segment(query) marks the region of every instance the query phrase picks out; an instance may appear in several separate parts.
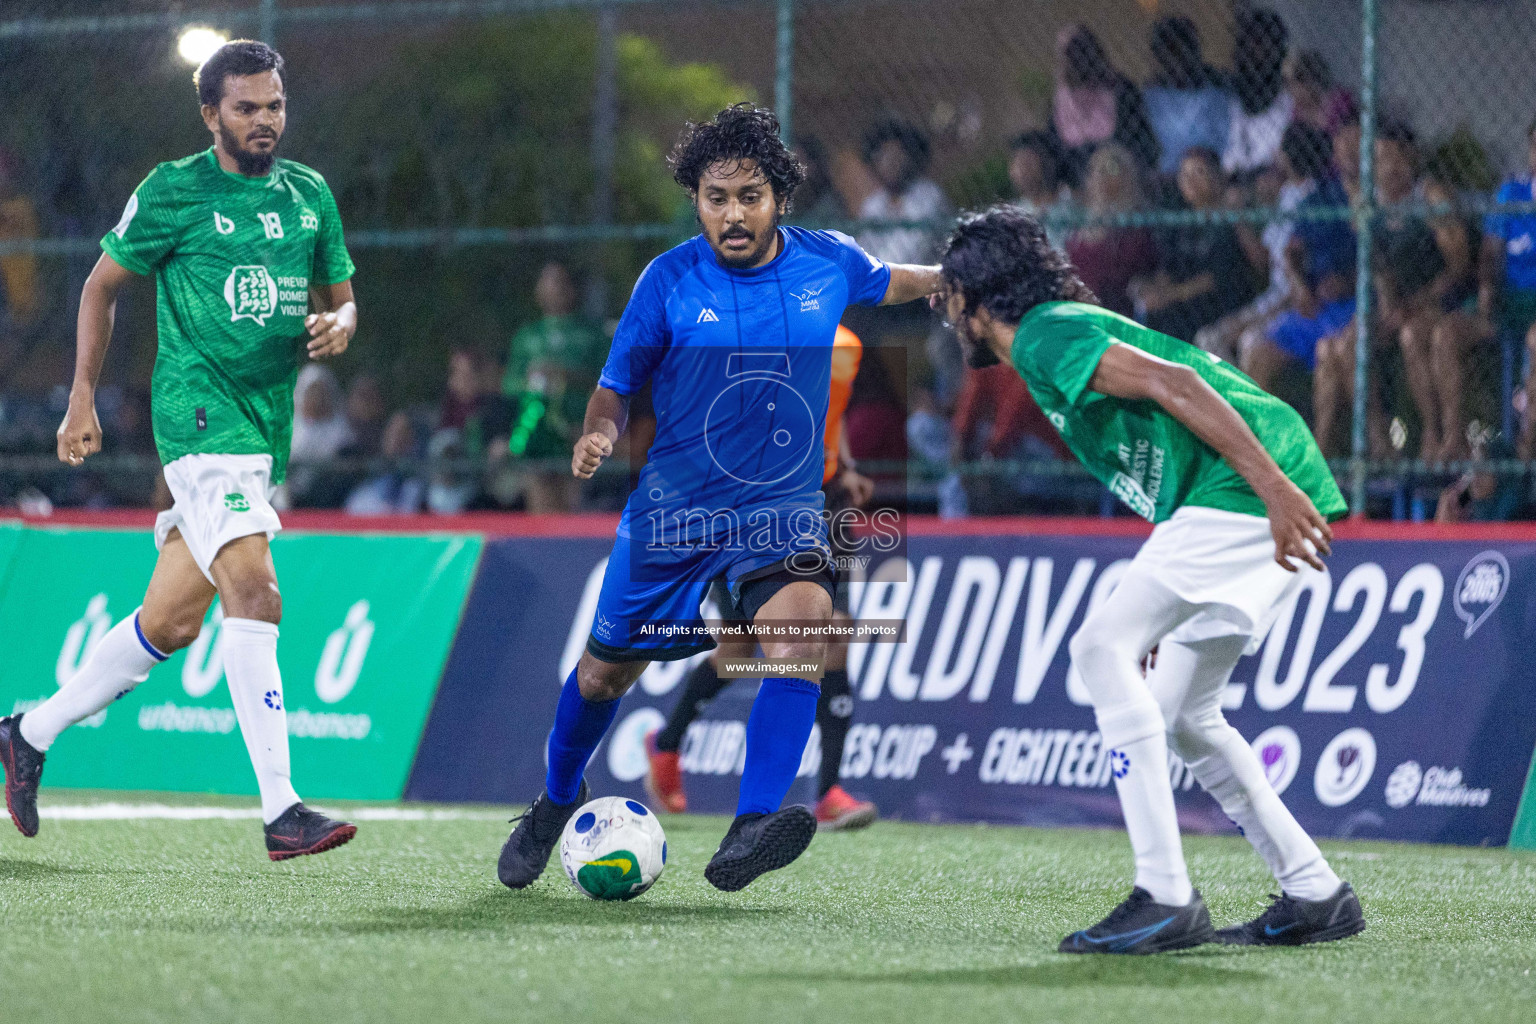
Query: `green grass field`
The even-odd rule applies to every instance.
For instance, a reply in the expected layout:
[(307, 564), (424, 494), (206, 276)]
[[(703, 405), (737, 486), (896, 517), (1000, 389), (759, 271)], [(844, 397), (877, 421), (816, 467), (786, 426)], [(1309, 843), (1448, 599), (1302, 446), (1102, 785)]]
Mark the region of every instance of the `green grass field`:
[[(1100, 917), (1127, 890), (1131, 857), (1122, 832), (880, 824), (862, 834), (820, 836), (800, 861), (732, 896), (711, 889), (700, 873), (726, 822), (701, 816), (666, 819), (672, 861), (658, 886), (631, 904), (595, 904), (573, 890), (556, 866), (532, 889), (514, 894), (495, 881), (493, 862), (507, 830), (502, 809), (477, 808), (467, 820), (361, 821), (358, 839), (340, 851), (274, 865), (266, 860), (255, 820), (45, 820), (38, 839), (0, 832), (1, 1019), (8, 1021), (406, 1021), (433, 1024), (471, 1020), (700, 1021), (1125, 1021), (1134, 1024), (1199, 1021), (1532, 1021), (1536, 1015), (1536, 857), (1498, 850), (1329, 842), (1324, 849), (1360, 892), (1371, 926), (1362, 936), (1332, 945), (1289, 950), (1206, 948), (1161, 958), (1069, 957), (1053, 952), (1059, 937)], [(1239, 838), (1189, 840), (1190, 868), (1219, 926), (1258, 912), (1271, 885), (1260, 861)], [(44, 807), (101, 800), (191, 802), (154, 794), (86, 794), (45, 790)]]

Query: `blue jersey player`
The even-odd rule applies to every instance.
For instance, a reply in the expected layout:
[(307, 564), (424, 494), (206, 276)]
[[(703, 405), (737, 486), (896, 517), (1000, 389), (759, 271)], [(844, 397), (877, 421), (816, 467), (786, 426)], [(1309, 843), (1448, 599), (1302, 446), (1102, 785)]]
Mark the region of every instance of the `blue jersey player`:
[[(588, 798), (583, 769), (615, 717), (618, 702), (651, 661), (683, 659), (715, 646), (701, 631), (700, 603), (713, 582), (724, 581), (733, 605), (726, 617), (758, 624), (826, 624), (831, 618), (833, 582), (822, 512), (822, 452), (835, 330), (846, 306), (906, 302), (933, 294), (941, 285), (937, 267), (886, 265), (840, 234), (779, 226), (805, 173), (781, 141), (774, 114), (742, 103), (687, 129), (670, 156), (675, 178), (692, 196), (703, 233), (655, 259), (636, 282), (573, 454), (573, 474), (588, 479), (611, 451), (626, 421), (629, 397), (650, 382), (658, 429), (617, 531), (586, 650), (563, 687), (549, 740), (547, 784), (501, 850), (498, 875), (507, 886), (521, 889), (539, 878), (570, 814)], [(750, 715), (737, 816), (704, 873), (713, 886), (732, 892), (799, 857), (816, 832), (816, 819), (804, 806), (779, 809), (798, 768), (815, 716), (819, 672), (764, 678)], [(823, 637), (762, 637), (763, 655), (817, 665), (825, 658)]]

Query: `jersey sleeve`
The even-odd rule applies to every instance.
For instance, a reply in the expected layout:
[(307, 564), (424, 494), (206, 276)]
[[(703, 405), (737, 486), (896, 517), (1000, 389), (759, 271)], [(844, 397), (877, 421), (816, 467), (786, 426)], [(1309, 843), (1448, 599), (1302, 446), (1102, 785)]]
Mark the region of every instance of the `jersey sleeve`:
[(157, 167), (138, 187), (128, 199), (118, 224), (103, 237), (100, 247), (117, 263), (132, 272), (142, 275), (152, 275), (174, 249), (181, 233), (181, 205), (173, 189), (165, 180), (165, 173)]
[(826, 255), (835, 261), (843, 273), (848, 285), (850, 305), (876, 306), (880, 304), (888, 290), (891, 274), (889, 267), (881, 260), (865, 251), (852, 237), (840, 232), (827, 230), (809, 233)]
[(1028, 324), (1029, 329), (1014, 340), (1013, 355), (1015, 368), (1029, 385), (1053, 389), (1070, 405), (1079, 405), (1088, 390), (1088, 385), (1101, 359), (1115, 339), (1101, 327), (1074, 317), (1047, 313)]
[(345, 246), (342, 222), (338, 207), (327, 183), (321, 181), (318, 199), (320, 221), (313, 258), (312, 283), (319, 285), (336, 284), (350, 280), (356, 268)]
[(608, 356), (599, 379), (599, 385), (623, 395), (631, 395), (640, 390), (652, 374), (670, 340), (670, 329), (666, 320), (667, 274), (654, 260), (641, 275), (619, 321)]

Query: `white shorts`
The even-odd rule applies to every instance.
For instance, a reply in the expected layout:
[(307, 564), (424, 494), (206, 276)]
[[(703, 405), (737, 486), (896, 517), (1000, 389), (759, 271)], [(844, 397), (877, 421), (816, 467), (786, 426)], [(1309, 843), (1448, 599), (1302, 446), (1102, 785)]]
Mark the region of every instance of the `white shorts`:
[(282, 528), (278, 516), (270, 503), (272, 458), (268, 455), (189, 454), (164, 466), (165, 479), (174, 500), (172, 508), (158, 515), (155, 527), (155, 546), (160, 550), (173, 527), (178, 530), (200, 570), (212, 582), (210, 566), (222, 547), (244, 536), (263, 533), (270, 539)]
[(1202, 606), (1200, 611), (1170, 632), (1165, 639), (1175, 642), (1190, 642), (1240, 634), (1250, 637), (1248, 653), (1256, 651), (1283, 606), (1302, 583), (1304, 575), (1318, 571), (1301, 562), (1298, 573), (1288, 572), (1274, 561), (1275, 546), (1268, 518), (1188, 505), (1157, 526), (1133, 560), (1130, 572), (1140, 570), (1188, 603)]

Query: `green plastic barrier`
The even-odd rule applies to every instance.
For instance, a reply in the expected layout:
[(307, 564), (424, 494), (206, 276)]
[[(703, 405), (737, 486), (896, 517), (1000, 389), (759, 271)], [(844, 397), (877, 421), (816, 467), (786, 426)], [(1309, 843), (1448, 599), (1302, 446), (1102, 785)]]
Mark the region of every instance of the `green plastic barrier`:
[(1511, 833), (1508, 846), (1512, 849), (1536, 850), (1536, 756), (1531, 765), (1524, 791)]
[[(479, 536), (279, 534), (272, 547), (285, 605), (278, 650), (283, 678), (295, 787), (308, 798), (397, 799), (402, 793), (483, 546)], [(153, 670), (145, 684), (102, 712), (66, 731), (50, 750), (44, 786), (254, 794), (256, 787), (224, 681), (219, 639), (222, 611), (216, 600), (195, 643)], [(102, 634), (139, 604), (157, 554), (148, 531), (36, 528), (9, 529), (0, 523), (0, 627), (8, 654), (0, 668), (0, 710), (23, 711), (47, 698), (78, 666)]]

